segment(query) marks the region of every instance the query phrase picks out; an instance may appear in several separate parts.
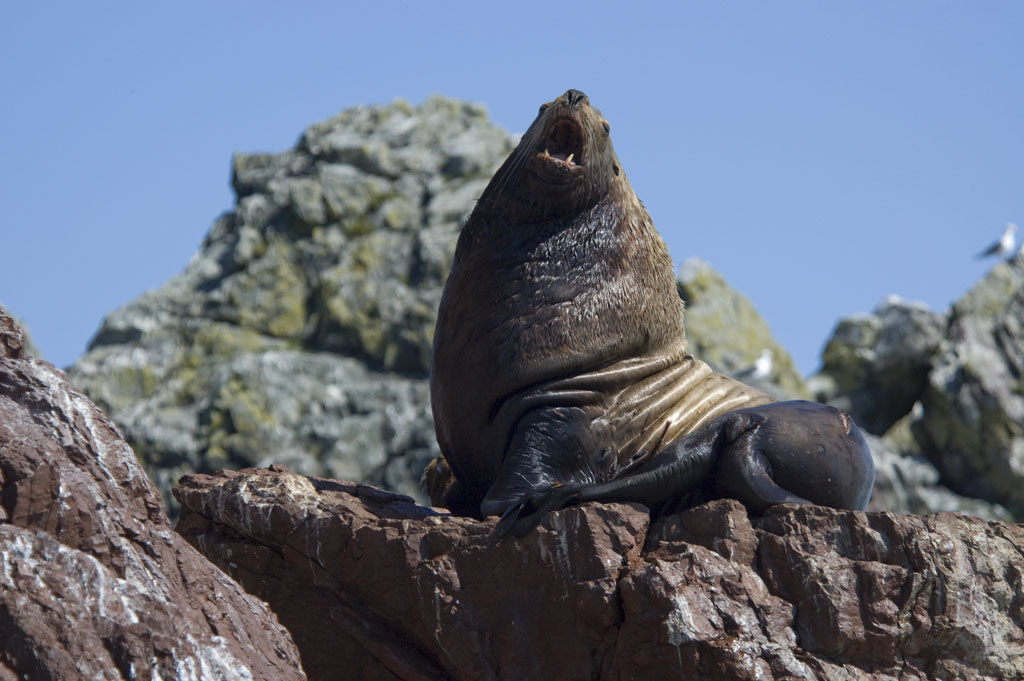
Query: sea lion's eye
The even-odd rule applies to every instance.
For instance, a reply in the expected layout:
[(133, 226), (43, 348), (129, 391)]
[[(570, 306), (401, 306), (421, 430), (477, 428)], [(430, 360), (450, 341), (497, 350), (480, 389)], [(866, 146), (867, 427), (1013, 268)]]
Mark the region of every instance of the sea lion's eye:
[(539, 109), (538, 115), (542, 114), (549, 106), (548, 102), (540, 106)]
[(610, 126), (608, 122), (606, 121), (602, 121), (602, 125), (603, 129), (606, 134), (610, 133)]

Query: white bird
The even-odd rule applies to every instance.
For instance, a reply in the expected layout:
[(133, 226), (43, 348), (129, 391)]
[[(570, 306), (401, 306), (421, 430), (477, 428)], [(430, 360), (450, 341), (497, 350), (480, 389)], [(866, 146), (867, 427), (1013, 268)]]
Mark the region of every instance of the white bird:
[(764, 348), (753, 365), (748, 366), (736, 372), (733, 376), (740, 380), (749, 380), (764, 381), (769, 379), (773, 366), (773, 353), (771, 349)]
[(773, 366), (773, 350), (765, 348), (755, 362), (753, 372), (753, 378), (760, 379), (766, 379), (770, 376)]
[(998, 241), (995, 242), (984, 251), (977, 255), (978, 258), (984, 258), (992, 255), (1001, 256), (1012, 251), (1015, 244), (1015, 233), (1017, 229), (1017, 225), (1011, 222), (1007, 224), (1005, 231)]

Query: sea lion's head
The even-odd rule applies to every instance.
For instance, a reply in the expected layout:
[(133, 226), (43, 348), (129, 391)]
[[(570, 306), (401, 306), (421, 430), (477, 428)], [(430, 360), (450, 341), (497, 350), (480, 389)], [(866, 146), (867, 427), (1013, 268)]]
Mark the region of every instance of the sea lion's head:
[(528, 221), (559, 217), (575, 213), (593, 206), (605, 196), (622, 172), (611, 141), (609, 124), (599, 110), (591, 106), (588, 96), (579, 90), (570, 89), (552, 102), (541, 105), (538, 115), (524, 135), (519, 144), (495, 175), (481, 198), (481, 202)]

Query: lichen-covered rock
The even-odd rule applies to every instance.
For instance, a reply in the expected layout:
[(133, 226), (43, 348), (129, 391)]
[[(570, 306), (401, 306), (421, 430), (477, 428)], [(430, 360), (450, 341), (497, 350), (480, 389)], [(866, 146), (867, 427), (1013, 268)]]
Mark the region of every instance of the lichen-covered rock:
[(265, 604), (246, 593), (172, 531), (158, 495), (114, 425), (86, 397), (74, 390), (51, 364), (25, 356), (24, 337), (0, 307), (0, 642), (0, 679), (46, 679), (305, 679), (294, 643)]
[(1015, 679), (1024, 675), (1024, 527), (948, 513), (924, 517), (842, 511), (819, 507), (777, 506), (762, 518), (751, 518), (736, 501), (720, 500), (651, 523), (643, 506), (586, 504), (546, 515), (537, 529), (524, 539), (494, 539), (494, 522), (455, 517), (411, 503), (407, 498), (351, 483), (306, 478), (278, 469), (189, 476), (175, 490), (184, 510), (177, 530), (250, 590), (268, 600), (296, 638), (310, 679), (337, 678), (339, 668), (350, 672), (349, 678), (442, 679), (610, 679), (689, 678), (726, 679)]
[(821, 371), (815, 380), (816, 398), (848, 411), (862, 428), (874, 434), (882, 435), (901, 418), (908, 414), (920, 398), (927, 380), (931, 359), (945, 334), (947, 323), (946, 315), (932, 312), (925, 304), (901, 300), (898, 296), (890, 296), (877, 307), (873, 314), (848, 317), (839, 322), (823, 353)]
[(1024, 255), (1000, 264), (953, 306), (946, 336), (932, 361), (932, 367), (921, 397), (922, 414), (912, 430), (925, 453), (935, 464), (949, 486), (960, 493), (983, 498), (1005, 505), (1018, 518), (1024, 518)]
[[(719, 371), (733, 376), (783, 398), (807, 398), (809, 392), (791, 357), (775, 340), (767, 324), (745, 296), (731, 288), (720, 274), (700, 258), (688, 258), (680, 267), (677, 285), (680, 295), (686, 304), (686, 330), (690, 351)], [(771, 351), (771, 367), (767, 376), (757, 376), (750, 370), (765, 349)]]
[[(1024, 518), (1024, 256), (997, 265), (945, 314), (932, 313), (922, 305), (889, 298), (873, 314), (841, 320), (825, 351), (823, 371), (809, 381), (817, 398), (848, 410), (865, 429), (882, 436), (886, 450), (910, 458), (889, 471), (925, 470), (918, 465), (927, 461), (929, 479), (935, 470), (939, 487), (925, 484), (913, 495), (928, 502), (930, 510), (953, 510), (930, 505), (952, 500), (947, 491), (953, 490), (964, 503), (951, 507), (998, 518), (1008, 511), (1014, 518)], [(900, 510), (921, 510), (916, 503)], [(884, 479), (888, 472), (881, 466), (879, 476)]]
[(935, 465), (914, 448), (902, 451), (893, 447), (893, 440), (889, 437), (883, 439), (866, 433), (865, 437), (872, 451), (876, 472), (875, 486), (868, 506), (869, 511), (896, 511), (904, 513), (926, 514), (947, 511), (961, 512), (986, 519), (1013, 522), (1013, 516), (1007, 509), (999, 504), (955, 493), (942, 483), (940, 473)]
[(304, 473), (355, 478), (419, 496), (418, 475), (436, 451), (426, 383), (436, 311), (460, 226), (489, 177), (514, 145), (513, 137), (491, 124), (480, 106), (434, 97), (416, 108), (400, 101), (389, 106), (359, 107), (307, 128), (295, 149), (279, 154), (236, 155), (232, 180), (238, 198), (235, 210), (219, 218), (182, 274), (109, 315), (81, 359), (68, 372), (72, 381), (106, 410), (121, 427), (169, 501), (169, 487), (182, 473), (280, 462)]

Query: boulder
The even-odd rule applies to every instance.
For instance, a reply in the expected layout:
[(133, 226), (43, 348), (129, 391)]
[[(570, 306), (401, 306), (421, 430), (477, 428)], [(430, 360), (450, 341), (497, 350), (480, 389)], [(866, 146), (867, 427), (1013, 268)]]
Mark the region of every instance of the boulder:
[(25, 356), (25, 338), (10, 316), (0, 307), (0, 643), (0, 679), (294, 679), (305, 679), (296, 647), (271, 610), (257, 598), (247, 594), (172, 530), (159, 496), (116, 427), (96, 406), (69, 384), (61, 372), (45, 361)]
[(819, 507), (779, 506), (754, 519), (736, 501), (720, 500), (651, 522), (644, 506), (624, 504), (587, 504), (548, 514), (536, 530), (523, 539), (494, 539), (495, 520), (477, 521), (417, 505), (409, 498), (358, 484), (300, 476), (279, 468), (187, 476), (174, 491), (183, 506), (178, 531), (254, 594), (267, 600), (296, 638), (310, 679), (346, 678), (403, 679), (580, 679), (702, 678), (717, 679), (1009, 679), (1024, 676), (1024, 527), (949, 513), (921, 516), (841, 511)]
[(865, 438), (872, 452), (876, 470), (875, 485), (867, 509), (871, 511), (895, 511), (903, 513), (928, 514), (943, 511), (961, 512), (986, 519), (1013, 522), (1013, 516), (1003, 505), (955, 493), (942, 483), (940, 472), (933, 463), (919, 453), (912, 453), (895, 449), (890, 438), (885, 439), (866, 433)]
[[(816, 398), (850, 411), (859, 425), (883, 438), (885, 450), (910, 459), (899, 465), (905, 471), (912, 467), (932, 478), (933, 474), (920, 467), (921, 462), (934, 471), (937, 485), (924, 484), (914, 494), (934, 511), (960, 509), (992, 517), (1024, 518), (1024, 255), (998, 264), (947, 312), (935, 314), (922, 305), (890, 297), (871, 314), (841, 319), (824, 352), (822, 371), (809, 381)], [(900, 510), (922, 510), (913, 504)], [(953, 507), (944, 503), (959, 498)], [(880, 468), (880, 477), (889, 474)]]
[(1024, 254), (998, 265), (953, 306), (946, 336), (932, 360), (932, 367), (920, 399), (923, 409), (920, 419), (915, 422), (913, 432), (925, 455), (934, 463), (949, 486), (959, 493), (982, 498), (1004, 505), (1019, 519), (1024, 518)]
[[(810, 396), (809, 390), (788, 352), (778, 344), (765, 321), (746, 297), (728, 285), (724, 278), (705, 261), (692, 257), (683, 262), (678, 271), (677, 288), (686, 305), (685, 322), (690, 351), (718, 371), (735, 377), (769, 393), (785, 399), (806, 398)], [(770, 351), (770, 368), (765, 376), (753, 370), (757, 360), (765, 350)]]
[(821, 370), (815, 381), (818, 400), (827, 401), (851, 414), (859, 425), (870, 433), (881, 435), (912, 410), (927, 384), (931, 360), (946, 332), (947, 315), (933, 312), (924, 304), (889, 296), (869, 315), (857, 315), (841, 319), (823, 352)]
[(354, 478), (419, 496), (419, 474), (438, 452), (429, 407), (427, 380), (435, 315), (460, 225), (492, 173), (513, 147), (515, 139), (489, 122), (483, 107), (433, 96), (417, 108), (399, 100), (388, 106), (356, 107), (306, 129), (295, 148), (279, 154), (239, 154), (234, 158), (232, 183), (238, 198), (234, 210), (217, 219), (196, 255), (181, 274), (109, 315), (69, 374), (72, 382), (99, 404), (119, 424), (169, 502), (171, 485), (182, 473), (281, 462), (303, 473)]

